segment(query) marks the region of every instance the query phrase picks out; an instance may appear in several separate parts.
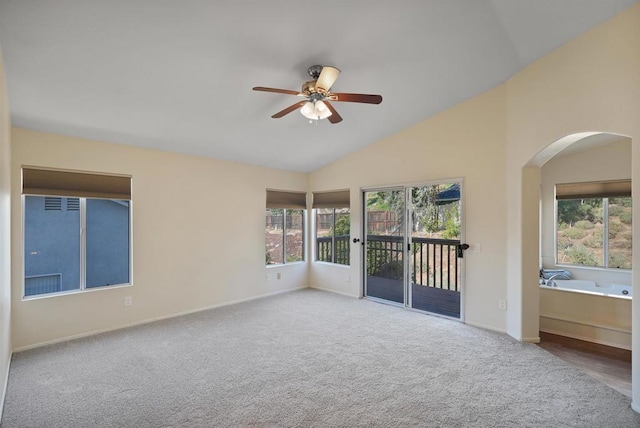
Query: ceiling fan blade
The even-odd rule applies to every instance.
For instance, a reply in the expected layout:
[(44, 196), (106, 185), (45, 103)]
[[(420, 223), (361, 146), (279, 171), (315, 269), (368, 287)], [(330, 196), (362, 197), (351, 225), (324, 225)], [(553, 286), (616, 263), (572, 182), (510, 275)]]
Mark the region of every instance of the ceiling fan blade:
[(316, 91), (323, 93), (329, 92), (329, 91), (337, 79), (340, 73), (340, 70), (334, 67), (328, 66), (324, 66), (316, 82), (315, 87)]
[(281, 89), (264, 87), (253, 87), (252, 89), (256, 91), (260, 91), (278, 93), (303, 96), (305, 95), (297, 91)]
[(271, 116), (273, 118), (280, 118), (293, 111), (300, 108), (305, 104), (307, 103), (306, 99), (305, 101), (301, 101), (294, 104)]
[(363, 94), (341, 93), (331, 93), (329, 97), (330, 101), (349, 102), (353, 102), (375, 104), (380, 104), (382, 101), (382, 96), (378, 95)]
[(330, 121), (329, 122), (333, 124), (341, 122), (343, 119), (337, 112), (331, 104), (326, 100), (325, 99), (324, 103), (331, 112), (332, 114), (326, 118)]

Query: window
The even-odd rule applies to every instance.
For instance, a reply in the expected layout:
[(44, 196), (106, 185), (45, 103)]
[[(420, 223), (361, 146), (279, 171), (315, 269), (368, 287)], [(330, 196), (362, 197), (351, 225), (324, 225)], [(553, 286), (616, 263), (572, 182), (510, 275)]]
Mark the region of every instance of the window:
[(565, 264), (620, 269), (632, 269), (632, 205), (630, 180), (609, 182), (560, 184), (556, 186), (557, 209), (556, 214), (557, 221), (556, 226), (557, 264)]
[(350, 235), (350, 195), (348, 190), (343, 191), (325, 192), (313, 193), (313, 208), (315, 209), (316, 227), (316, 261), (326, 262), (346, 265), (350, 265), (350, 247), (349, 243)]
[(283, 264), (304, 261), (304, 250), (305, 242), (304, 235), (306, 203), (306, 194), (297, 192), (272, 191), (267, 190), (267, 203), (265, 219), (265, 226), (266, 265)]
[[(25, 297), (131, 283), (131, 220), (130, 177), (111, 176), (53, 170), (23, 169), (25, 284)], [(64, 196), (46, 196), (53, 195), (67, 194)]]

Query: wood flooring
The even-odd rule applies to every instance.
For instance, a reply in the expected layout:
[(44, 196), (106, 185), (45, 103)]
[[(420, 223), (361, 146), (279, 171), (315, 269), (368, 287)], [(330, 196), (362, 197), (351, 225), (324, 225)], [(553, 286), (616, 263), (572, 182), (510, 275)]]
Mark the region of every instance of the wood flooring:
[(630, 398), (632, 394), (631, 379), (631, 351), (607, 346), (584, 341), (548, 333), (540, 332), (541, 341), (539, 346), (574, 366), (582, 370), (590, 376), (602, 382)]

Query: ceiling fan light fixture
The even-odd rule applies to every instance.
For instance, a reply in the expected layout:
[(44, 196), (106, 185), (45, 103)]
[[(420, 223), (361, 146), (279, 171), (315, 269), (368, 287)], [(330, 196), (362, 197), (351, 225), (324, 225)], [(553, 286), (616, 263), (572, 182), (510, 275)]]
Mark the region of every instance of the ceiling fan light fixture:
[(324, 66), (316, 82), (315, 88), (317, 92), (321, 93), (325, 93), (329, 92), (331, 88), (337, 79), (341, 71), (334, 67), (328, 66)]
[(303, 116), (311, 120), (317, 118), (313, 115), (314, 109), (314, 107), (313, 102), (307, 102), (301, 109), (300, 111)]
[(325, 103), (320, 100), (318, 101), (310, 101), (304, 104), (300, 111), (303, 116), (310, 120), (319, 120), (324, 119), (331, 116), (332, 112), (328, 109)]

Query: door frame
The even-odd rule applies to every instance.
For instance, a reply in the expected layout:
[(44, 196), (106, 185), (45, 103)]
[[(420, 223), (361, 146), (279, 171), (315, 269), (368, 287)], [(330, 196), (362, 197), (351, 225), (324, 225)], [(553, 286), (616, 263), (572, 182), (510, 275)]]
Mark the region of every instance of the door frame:
[[(361, 265), (361, 291), (364, 298), (418, 312), (465, 323), (466, 267), (466, 258), (462, 257), (460, 261), (460, 317), (456, 318), (432, 312), (411, 308), (411, 286), (408, 251), (407, 244), (411, 242), (410, 225), (412, 227), (407, 198), (409, 188), (422, 187), (434, 185), (453, 183), (460, 183), (460, 243), (466, 242), (466, 222), (465, 203), (466, 189), (464, 177), (450, 178), (410, 182), (388, 185), (364, 186), (360, 188), (362, 238)], [(366, 291), (366, 259), (367, 213), (365, 197), (365, 192), (380, 191), (393, 191), (403, 191), (405, 196), (405, 212), (404, 237), (405, 241), (403, 262), (404, 268), (404, 304), (367, 296)]]

